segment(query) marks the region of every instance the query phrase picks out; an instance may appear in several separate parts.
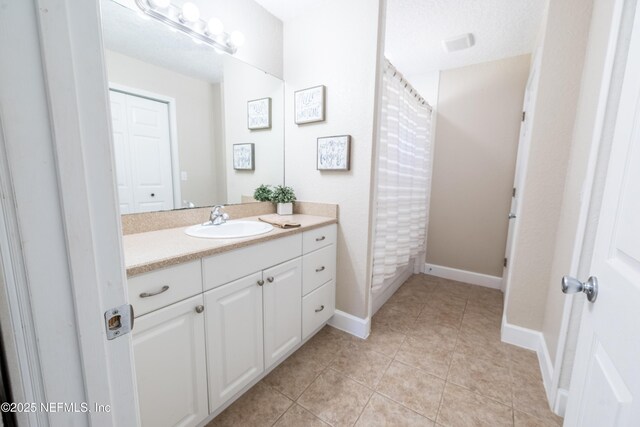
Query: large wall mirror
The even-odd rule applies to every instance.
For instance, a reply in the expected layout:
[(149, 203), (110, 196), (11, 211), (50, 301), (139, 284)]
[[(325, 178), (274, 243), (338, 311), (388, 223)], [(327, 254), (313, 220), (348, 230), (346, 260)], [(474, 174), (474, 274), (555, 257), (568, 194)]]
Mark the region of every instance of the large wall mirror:
[(250, 202), (255, 188), (261, 184), (282, 185), (284, 178), (284, 154), (283, 81), (229, 55), (217, 53), (214, 49), (139, 13), (110, 0), (102, 0), (101, 4), (107, 75), (109, 81), (113, 136), (120, 210), (122, 214)]

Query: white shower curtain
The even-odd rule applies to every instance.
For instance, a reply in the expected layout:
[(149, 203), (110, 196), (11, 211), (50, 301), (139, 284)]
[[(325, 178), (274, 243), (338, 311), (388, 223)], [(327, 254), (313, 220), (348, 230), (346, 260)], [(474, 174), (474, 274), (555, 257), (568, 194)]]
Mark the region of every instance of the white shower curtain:
[(378, 293), (384, 290), (385, 279), (394, 277), (399, 268), (408, 264), (412, 258), (425, 251), (431, 181), (431, 155), (432, 151), (431, 132), (431, 108), (415, 91), (395, 68), (392, 64), (386, 61), (383, 80), (381, 117), (379, 133), (377, 168), (376, 220), (373, 254), (373, 266), (372, 293)]

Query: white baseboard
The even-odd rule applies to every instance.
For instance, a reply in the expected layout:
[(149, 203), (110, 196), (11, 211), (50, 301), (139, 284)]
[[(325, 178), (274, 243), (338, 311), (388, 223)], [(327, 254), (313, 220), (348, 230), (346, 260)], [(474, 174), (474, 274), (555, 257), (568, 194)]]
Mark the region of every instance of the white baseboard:
[(411, 263), (398, 273), (398, 274), (394, 279), (388, 279), (392, 282), (380, 293), (376, 294), (372, 294), (373, 301), (372, 302), (372, 311), (371, 316), (373, 316), (389, 299), (399, 288), (413, 273), (414, 266)]
[[(530, 350), (535, 351), (538, 357), (540, 371), (550, 408), (552, 410), (559, 415), (556, 411), (558, 407), (557, 402), (557, 395), (559, 391), (553, 390), (553, 366), (544, 337), (542, 332), (507, 323), (505, 314), (503, 314), (501, 332), (501, 340), (506, 343)], [(566, 406), (566, 400), (564, 405)]]
[(565, 415), (569, 394), (569, 390), (561, 388), (557, 390), (556, 398), (553, 412), (562, 417), (566, 416)]
[(426, 263), (425, 262), (423, 273), (435, 276), (467, 283), (495, 289), (501, 289), (502, 285), (502, 277), (493, 276), (489, 275), (442, 266)]
[(328, 324), (338, 329), (360, 338), (366, 339), (370, 332), (370, 318), (363, 319), (339, 310), (335, 310), (333, 317), (329, 320)]

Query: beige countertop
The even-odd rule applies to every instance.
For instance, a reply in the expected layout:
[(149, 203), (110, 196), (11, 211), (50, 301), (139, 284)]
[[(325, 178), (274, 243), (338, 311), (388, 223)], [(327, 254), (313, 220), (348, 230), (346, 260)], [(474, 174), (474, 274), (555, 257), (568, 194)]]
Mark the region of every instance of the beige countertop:
[[(123, 236), (124, 257), (126, 270), (129, 277), (165, 267), (232, 250), (309, 230), (337, 222), (337, 218), (300, 214), (295, 214), (285, 218), (290, 221), (300, 223), (301, 227), (290, 229), (281, 229), (276, 227), (269, 233), (251, 237), (235, 239), (213, 239), (192, 237), (185, 234), (184, 230), (188, 227), (181, 227), (127, 235)], [(241, 219), (246, 220), (258, 220), (258, 215)], [(267, 217), (272, 215), (261, 215), (261, 217)], [(277, 214), (272, 216), (281, 219)]]

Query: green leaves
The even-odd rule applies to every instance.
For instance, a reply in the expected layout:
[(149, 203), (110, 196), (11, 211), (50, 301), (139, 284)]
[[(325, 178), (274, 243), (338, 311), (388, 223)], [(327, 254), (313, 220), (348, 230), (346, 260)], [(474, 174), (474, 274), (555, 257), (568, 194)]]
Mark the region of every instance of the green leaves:
[(273, 193), (270, 187), (270, 186), (262, 184), (255, 191), (253, 196), (255, 200), (262, 202), (266, 202), (271, 201), (272, 195)]
[(279, 185), (274, 188), (271, 195), (271, 201), (275, 203), (290, 203), (295, 201), (296, 197), (293, 188), (286, 186)]

